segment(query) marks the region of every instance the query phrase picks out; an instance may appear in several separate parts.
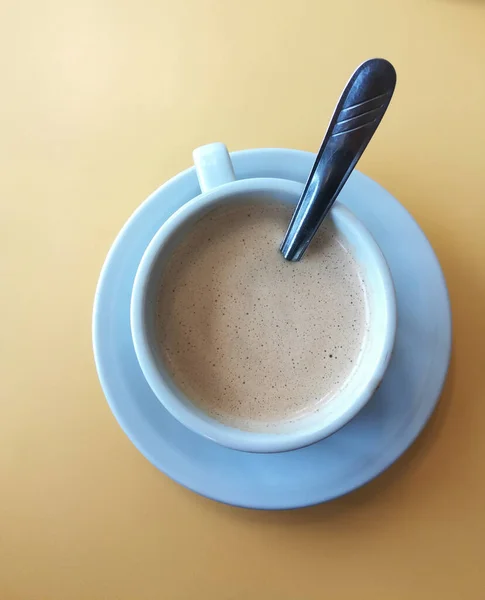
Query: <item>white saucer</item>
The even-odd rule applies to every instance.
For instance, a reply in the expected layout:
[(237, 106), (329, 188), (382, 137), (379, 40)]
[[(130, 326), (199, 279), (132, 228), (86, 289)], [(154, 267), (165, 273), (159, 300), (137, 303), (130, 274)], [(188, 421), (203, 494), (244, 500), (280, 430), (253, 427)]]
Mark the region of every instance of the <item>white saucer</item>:
[[(373, 234), (386, 257), (395, 282), (398, 310), (398, 328), (394, 354), (383, 383), (373, 398), (352, 422), (331, 437), (304, 449), (273, 455), (250, 454), (226, 449), (185, 429), (160, 404), (145, 381), (136, 359), (130, 332), (129, 309), (132, 284), (143, 252), (159, 227), (177, 208), (200, 192), (195, 173), (192, 167), (163, 185), (143, 203), (125, 225), (112, 247), (103, 268), (95, 298), (93, 329), (95, 359), (101, 384), (114, 415), (135, 446), (157, 467), (173, 479), (196, 492), (222, 502), (251, 508), (278, 509), (294, 508), (320, 503), (347, 493), (372, 479), (392, 464), (409, 446), (421, 431), (436, 405), (446, 376), (451, 351), (451, 314), (446, 286), (437, 258), (421, 230), (404, 208), (380, 186), (360, 173), (354, 172), (338, 198), (353, 210)], [(232, 153), (236, 177), (281, 177), (305, 182), (315, 157), (312, 153), (281, 149), (259, 149)]]

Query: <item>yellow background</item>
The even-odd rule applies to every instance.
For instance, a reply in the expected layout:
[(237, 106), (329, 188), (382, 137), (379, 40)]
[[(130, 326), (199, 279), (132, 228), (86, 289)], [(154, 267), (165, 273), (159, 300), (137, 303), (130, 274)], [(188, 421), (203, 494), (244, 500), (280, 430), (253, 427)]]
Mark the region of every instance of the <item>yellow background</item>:
[[(485, 267), (485, 1), (479, 0), (87, 0), (5, 1), (0, 7), (0, 224), (1, 324), (0, 348), (0, 600), (293, 599), (484, 599), (485, 590)], [(163, 181), (190, 165), (192, 148), (211, 141), (225, 141), (231, 149), (278, 146), (317, 150), (335, 103), (351, 72), (363, 59), (378, 55), (395, 62), (399, 82), (391, 108), (358, 167), (390, 190), (418, 220), (437, 251), (449, 285), (454, 316), (454, 352), (450, 374), (439, 408), (417, 443), (383, 476), (350, 496), (307, 510), (269, 514), (221, 506), (183, 489), (157, 471), (129, 442), (111, 414), (96, 377), (91, 348), (91, 309), (96, 282), (106, 254), (119, 229), (141, 201)]]

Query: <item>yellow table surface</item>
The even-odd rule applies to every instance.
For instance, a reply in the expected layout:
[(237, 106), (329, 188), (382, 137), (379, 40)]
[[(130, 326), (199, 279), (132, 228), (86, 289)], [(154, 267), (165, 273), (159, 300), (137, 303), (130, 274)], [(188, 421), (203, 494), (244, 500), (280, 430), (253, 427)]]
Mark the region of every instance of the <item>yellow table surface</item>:
[[(4, 1), (0, 10), (0, 153), (1, 393), (0, 414), (0, 600), (293, 599), (483, 599), (485, 595), (485, 30), (485, 2), (478, 0), (183, 0)], [(375, 55), (390, 58), (398, 71), (398, 85), (391, 108), (358, 167), (394, 194), (418, 220), (436, 250), (449, 285), (454, 317), (454, 350), (450, 373), (439, 407), (422, 436), (390, 470), (362, 489), (328, 504), (294, 512), (268, 513), (225, 507), (187, 491), (156, 470), (133, 446), (113, 418), (97, 380), (91, 346), (91, 313), (95, 287), (104, 258), (119, 229), (142, 200), (162, 182), (190, 165), (192, 148), (213, 141), (225, 141), (231, 150), (255, 147), (289, 147), (317, 151), (339, 93), (357, 64)]]

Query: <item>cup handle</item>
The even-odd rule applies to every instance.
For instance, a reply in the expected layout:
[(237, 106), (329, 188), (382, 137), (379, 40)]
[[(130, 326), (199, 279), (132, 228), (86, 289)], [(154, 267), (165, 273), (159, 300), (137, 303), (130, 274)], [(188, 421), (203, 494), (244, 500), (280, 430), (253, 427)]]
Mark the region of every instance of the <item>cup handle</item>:
[(234, 168), (227, 148), (223, 143), (218, 142), (202, 146), (193, 150), (193, 159), (201, 191), (203, 193), (235, 180)]

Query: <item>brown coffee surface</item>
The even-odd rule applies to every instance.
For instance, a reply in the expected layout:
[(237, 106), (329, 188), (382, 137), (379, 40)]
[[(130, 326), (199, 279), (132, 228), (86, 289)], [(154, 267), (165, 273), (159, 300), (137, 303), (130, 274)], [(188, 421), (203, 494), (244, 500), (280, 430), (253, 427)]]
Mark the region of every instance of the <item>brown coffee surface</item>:
[(162, 357), (176, 384), (192, 402), (223, 423), (250, 431), (268, 431), (313, 412), (326, 403), (345, 382), (358, 362), (367, 328), (367, 314), (365, 288), (356, 263), (330, 221), (324, 223), (301, 262), (295, 263), (285, 261), (278, 249), (291, 215), (291, 209), (284, 204), (250, 204), (215, 209), (200, 220), (175, 250), (163, 273), (157, 304), (157, 336)]

